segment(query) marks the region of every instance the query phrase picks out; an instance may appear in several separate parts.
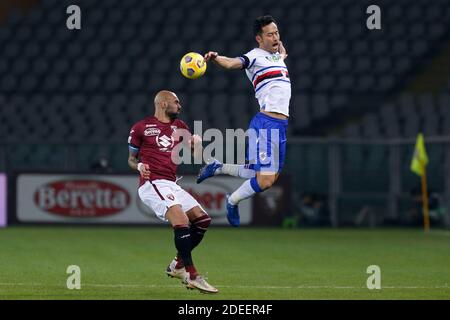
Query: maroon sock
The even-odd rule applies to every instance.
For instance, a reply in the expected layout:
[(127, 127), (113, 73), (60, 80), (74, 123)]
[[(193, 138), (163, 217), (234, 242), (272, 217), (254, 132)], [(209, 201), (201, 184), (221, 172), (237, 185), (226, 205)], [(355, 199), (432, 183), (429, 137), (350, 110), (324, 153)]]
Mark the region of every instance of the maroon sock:
[(189, 272), (190, 276), (190, 279), (193, 280), (198, 276), (196, 275), (198, 275), (196, 270), (194, 266), (192, 265), (190, 265), (185, 267), (187, 272)]
[(180, 255), (178, 253), (176, 259), (177, 262), (175, 267), (176, 269), (180, 269), (184, 267), (184, 264), (182, 259)]

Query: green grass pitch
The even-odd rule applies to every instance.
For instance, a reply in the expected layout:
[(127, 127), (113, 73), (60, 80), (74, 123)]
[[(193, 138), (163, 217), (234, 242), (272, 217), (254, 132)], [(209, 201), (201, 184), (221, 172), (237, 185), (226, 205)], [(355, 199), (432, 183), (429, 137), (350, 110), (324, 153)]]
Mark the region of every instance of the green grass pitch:
[[(193, 255), (197, 268), (220, 292), (214, 295), (187, 290), (177, 279), (168, 278), (163, 271), (174, 255), (173, 234), (170, 228), (116, 227), (11, 227), (0, 230), (0, 299), (196, 299), (356, 299), (450, 299), (450, 231), (436, 231), (426, 234), (419, 230), (354, 230), (342, 229), (302, 230), (227, 228), (211, 227), (201, 245), (193, 251)], [(66, 270), (69, 265), (78, 265), (81, 269), (81, 290), (68, 290), (66, 286), (67, 277)], [(367, 290), (366, 281), (369, 276), (366, 272), (368, 265), (378, 265), (381, 269), (381, 290)]]

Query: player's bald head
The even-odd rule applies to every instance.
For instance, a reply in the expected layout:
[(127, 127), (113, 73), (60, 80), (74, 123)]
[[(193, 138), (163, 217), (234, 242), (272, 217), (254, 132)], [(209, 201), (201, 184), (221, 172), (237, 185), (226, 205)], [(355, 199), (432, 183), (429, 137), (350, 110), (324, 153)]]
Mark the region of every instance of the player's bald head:
[(155, 110), (155, 116), (166, 117), (170, 119), (176, 119), (181, 110), (181, 105), (177, 95), (173, 92), (166, 90), (162, 90), (157, 93), (154, 100)]
[(169, 103), (178, 100), (178, 99), (175, 93), (172, 92), (167, 90), (161, 90), (163, 91), (159, 91), (156, 95), (154, 101), (155, 106), (160, 106), (165, 102)]

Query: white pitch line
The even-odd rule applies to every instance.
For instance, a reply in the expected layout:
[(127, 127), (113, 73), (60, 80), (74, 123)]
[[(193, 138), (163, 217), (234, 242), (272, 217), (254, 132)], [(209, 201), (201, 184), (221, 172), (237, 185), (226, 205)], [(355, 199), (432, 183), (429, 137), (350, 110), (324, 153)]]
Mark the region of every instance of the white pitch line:
[[(254, 289), (367, 289), (367, 287), (361, 286), (335, 286), (313, 285), (285, 286), (257, 286), (247, 285), (249, 286), (239, 285), (234, 286), (232, 285), (216, 285), (216, 287), (221, 288), (231, 288)], [(177, 288), (182, 285), (167, 285), (145, 284), (83, 284), (82, 282), (81, 287), (94, 287), (117, 288)], [(382, 286), (381, 289), (450, 289), (449, 283), (444, 285), (438, 286)], [(49, 286), (48, 284), (36, 283), (0, 283), (0, 287), (3, 286), (15, 286), (36, 287)], [(55, 287), (64, 287), (64, 285), (49, 285)]]

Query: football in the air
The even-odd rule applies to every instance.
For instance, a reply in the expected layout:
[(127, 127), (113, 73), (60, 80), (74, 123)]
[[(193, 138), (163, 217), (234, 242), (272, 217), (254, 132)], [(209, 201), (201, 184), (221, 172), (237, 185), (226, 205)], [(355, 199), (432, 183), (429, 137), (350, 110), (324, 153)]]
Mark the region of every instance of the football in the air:
[(186, 53), (182, 58), (180, 62), (180, 70), (183, 76), (189, 79), (196, 79), (200, 77), (205, 73), (207, 66), (206, 62), (203, 57), (203, 56), (199, 54), (194, 52)]

